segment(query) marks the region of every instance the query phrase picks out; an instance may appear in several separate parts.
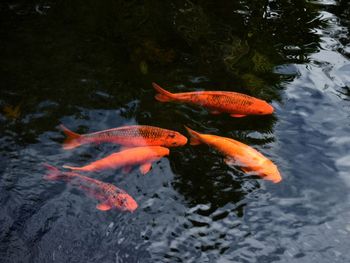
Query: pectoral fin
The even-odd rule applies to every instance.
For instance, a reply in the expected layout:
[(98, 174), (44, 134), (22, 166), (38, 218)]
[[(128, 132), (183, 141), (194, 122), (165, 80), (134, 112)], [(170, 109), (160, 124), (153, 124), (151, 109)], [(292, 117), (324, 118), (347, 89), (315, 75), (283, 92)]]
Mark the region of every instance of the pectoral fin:
[(152, 163), (144, 163), (146, 164), (142, 164), (139, 169), (140, 169), (140, 172), (144, 175), (150, 171), (152, 167)]
[(242, 118), (240, 117), (244, 117), (247, 115), (237, 114), (230, 114), (231, 117)]
[(98, 210), (103, 211), (107, 211), (111, 209), (112, 208), (109, 204), (103, 203), (99, 203), (101, 204), (97, 204), (96, 207)]
[(240, 169), (246, 173), (249, 173), (251, 171), (246, 167), (240, 167)]
[(263, 177), (266, 176), (262, 174), (257, 171), (256, 170), (246, 166), (241, 166), (240, 169), (248, 175), (255, 175)]
[(122, 173), (125, 174), (131, 173), (129, 172), (132, 170), (132, 166), (124, 166), (122, 169)]
[(209, 112), (214, 115), (218, 115), (222, 113), (219, 111), (213, 110)]

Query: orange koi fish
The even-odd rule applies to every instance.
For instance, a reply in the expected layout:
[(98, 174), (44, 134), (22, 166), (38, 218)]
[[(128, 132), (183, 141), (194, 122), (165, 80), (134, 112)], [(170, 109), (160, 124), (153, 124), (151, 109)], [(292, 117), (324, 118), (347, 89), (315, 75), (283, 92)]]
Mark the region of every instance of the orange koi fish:
[(206, 134), (201, 134), (185, 126), (191, 137), (191, 141), (190, 144), (193, 145), (204, 143), (214, 148), (226, 156), (225, 160), (226, 164), (239, 166), (244, 172), (251, 173), (255, 174), (273, 182), (276, 183), (280, 182), (282, 179), (277, 167), (274, 163), (259, 152), (253, 148), (240, 142), (230, 138), (222, 137), (214, 135)]
[(191, 92), (175, 93), (171, 93), (165, 90), (155, 83), (152, 84), (155, 90), (159, 92), (155, 97), (158, 101), (165, 102), (174, 101), (187, 103), (195, 105), (199, 105), (208, 108), (212, 114), (228, 113), (233, 117), (243, 117), (249, 115), (263, 115), (272, 114), (274, 110), (272, 106), (265, 101), (260, 99), (243, 94), (235, 92), (219, 91), (201, 91)]
[(152, 162), (154, 162), (160, 159), (165, 156), (169, 155), (169, 149), (164, 147), (156, 146), (151, 146), (147, 147), (139, 147), (127, 149), (110, 155), (104, 158), (91, 163), (82, 167), (62, 166), (66, 168), (73, 170), (90, 172), (91, 171), (99, 171), (107, 169), (114, 169), (123, 168), (123, 172), (129, 172), (134, 165), (140, 165), (140, 170), (143, 175), (149, 172), (152, 166)]
[(156, 146), (173, 147), (185, 145), (187, 142), (187, 138), (181, 134), (175, 131), (159, 128), (157, 127), (141, 125), (127, 126), (105, 130), (93, 133), (81, 135), (76, 133), (61, 125), (62, 130), (67, 136), (63, 146), (64, 149), (72, 149), (83, 144), (92, 143), (97, 143), (106, 142), (118, 144), (131, 147), (144, 146)]
[(85, 191), (89, 195), (94, 198), (95, 198), (101, 202), (95, 207), (102, 211), (106, 211), (115, 208), (119, 209), (123, 211), (127, 211), (134, 212), (138, 206), (138, 205), (134, 199), (127, 193), (123, 190), (118, 188), (114, 185), (97, 180), (81, 175), (77, 173), (69, 172), (60, 172), (57, 168), (50, 165), (45, 164), (49, 171), (49, 173), (43, 177), (47, 180), (63, 180), (68, 182), (74, 186), (79, 188)]

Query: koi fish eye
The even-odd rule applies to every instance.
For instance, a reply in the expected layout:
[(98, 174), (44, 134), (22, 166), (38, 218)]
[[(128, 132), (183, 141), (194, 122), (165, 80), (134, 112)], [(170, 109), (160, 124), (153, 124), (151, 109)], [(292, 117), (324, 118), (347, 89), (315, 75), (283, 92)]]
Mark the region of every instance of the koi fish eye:
[(128, 201), (124, 198), (123, 197), (120, 201), (120, 205), (124, 206), (127, 202)]
[(175, 138), (175, 134), (169, 134), (168, 137), (173, 138)]

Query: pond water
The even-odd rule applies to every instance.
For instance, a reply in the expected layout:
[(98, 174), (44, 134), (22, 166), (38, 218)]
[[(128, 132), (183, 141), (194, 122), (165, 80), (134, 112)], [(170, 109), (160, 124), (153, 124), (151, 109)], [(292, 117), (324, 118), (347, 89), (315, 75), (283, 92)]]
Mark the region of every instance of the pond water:
[[(249, 1), (103, 1), (5, 1), (0, 2), (0, 50), (0, 124), (0, 262), (350, 262), (350, 207), (348, 194), (350, 189), (350, 39), (350, 4), (347, 0)], [(144, 176), (136, 170), (127, 175), (114, 171), (89, 174), (94, 178), (117, 185), (135, 198), (140, 207), (133, 213), (111, 210), (103, 213), (95, 208), (96, 202), (80, 191), (62, 182), (47, 182), (42, 178), (46, 171), (42, 164), (47, 163), (59, 167), (65, 164), (82, 165), (118, 150), (118, 146), (108, 144), (86, 145), (67, 152), (61, 148), (64, 136), (59, 127), (61, 123), (81, 134), (124, 125), (145, 124), (176, 130), (187, 135), (184, 124), (198, 131), (234, 138), (256, 148), (277, 164), (284, 180), (278, 184), (252, 177), (225, 164), (218, 153), (206, 146), (187, 146), (171, 149), (171, 155), (154, 164), (150, 173)], [(202, 90), (224, 90), (241, 92), (270, 101), (276, 110), (272, 116), (235, 118), (223, 115), (211, 115), (206, 110), (183, 104), (161, 103), (154, 99), (153, 81), (174, 92)]]

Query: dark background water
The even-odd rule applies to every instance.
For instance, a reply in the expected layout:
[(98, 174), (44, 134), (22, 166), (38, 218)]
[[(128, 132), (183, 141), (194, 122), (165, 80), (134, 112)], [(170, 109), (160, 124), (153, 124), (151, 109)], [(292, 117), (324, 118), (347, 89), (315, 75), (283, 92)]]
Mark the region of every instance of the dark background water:
[[(0, 171), (0, 262), (350, 262), (350, 231), (349, 211), (350, 163), (350, 40), (350, 4), (345, 0), (286, 1), (117, 1), (5, 1), (0, 2), (0, 135), (1, 162)], [(43, 181), (42, 177), (45, 172), (41, 164), (45, 162), (57, 166), (68, 164), (82, 165), (119, 149), (112, 145), (85, 146), (66, 152), (60, 147), (64, 138), (58, 127), (62, 123), (75, 131), (83, 133), (130, 124), (149, 124), (183, 132), (186, 124), (201, 132), (233, 137), (258, 149), (277, 164), (284, 180), (277, 184), (249, 177), (237, 170), (227, 167), (216, 152), (204, 146), (171, 149), (171, 155), (153, 166), (152, 172), (143, 177), (136, 170), (128, 175), (113, 171), (91, 175), (123, 188), (137, 200), (140, 208), (133, 214), (116, 211), (102, 212), (95, 209), (96, 203), (81, 192), (63, 183)], [(172, 91), (207, 90), (227, 90), (241, 92), (265, 99), (274, 105), (276, 112), (271, 116), (234, 119), (224, 115), (214, 116), (202, 109), (179, 104), (164, 104), (155, 101), (151, 81), (157, 82)]]

